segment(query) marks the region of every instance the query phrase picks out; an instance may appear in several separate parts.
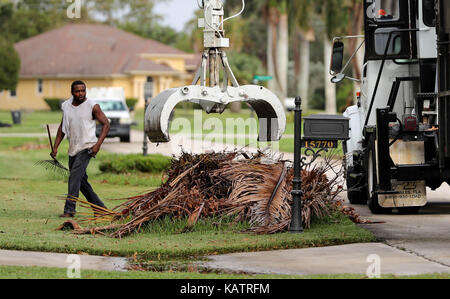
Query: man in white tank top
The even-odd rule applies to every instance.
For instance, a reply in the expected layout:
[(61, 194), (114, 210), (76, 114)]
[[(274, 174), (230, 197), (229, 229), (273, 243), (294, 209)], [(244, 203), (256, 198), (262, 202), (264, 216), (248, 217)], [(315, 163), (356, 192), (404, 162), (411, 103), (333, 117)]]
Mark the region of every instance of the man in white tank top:
[[(58, 147), (66, 135), (69, 141), (69, 165), (70, 173), (68, 187), (68, 197), (64, 209), (64, 213), (59, 217), (73, 217), (76, 212), (76, 202), (68, 199), (78, 199), (80, 190), (92, 205), (95, 215), (95, 206), (105, 207), (103, 203), (94, 191), (88, 181), (88, 177), (86, 172), (90, 159), (98, 153), (102, 144), (108, 133), (110, 128), (109, 122), (98, 104), (86, 98), (86, 85), (81, 81), (76, 81), (72, 83), (71, 89), (72, 97), (62, 104), (63, 116), (61, 123), (58, 129), (53, 151), (50, 155), (56, 158)], [(95, 134), (96, 127), (96, 119), (104, 126), (98, 139)]]

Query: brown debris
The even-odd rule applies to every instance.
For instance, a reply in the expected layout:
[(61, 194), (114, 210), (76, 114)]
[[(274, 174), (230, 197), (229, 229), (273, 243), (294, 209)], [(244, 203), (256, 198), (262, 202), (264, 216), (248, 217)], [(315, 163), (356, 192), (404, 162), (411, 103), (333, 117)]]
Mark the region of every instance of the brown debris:
[[(261, 152), (252, 155), (247, 153), (231, 152), (233, 153), (212, 153), (193, 155), (185, 153), (178, 159), (174, 159), (171, 167), (166, 173), (167, 180), (156, 190), (143, 195), (129, 198), (122, 204), (114, 208), (109, 215), (114, 215), (113, 220), (130, 219), (127, 223), (114, 225), (107, 228), (95, 228), (94, 233), (110, 230), (115, 230), (108, 236), (120, 238), (134, 232), (139, 232), (142, 227), (152, 221), (168, 216), (174, 219), (188, 218), (188, 223), (183, 232), (191, 231), (200, 218), (229, 216), (234, 217), (234, 222), (246, 221), (250, 223), (249, 233), (268, 234), (284, 231), (289, 228), (291, 215), (293, 170), (287, 161), (271, 160), (269, 156)], [(342, 187), (338, 182), (342, 170), (334, 172), (335, 178), (328, 179), (326, 173), (336, 167), (336, 161), (327, 156), (322, 162), (309, 166), (302, 173), (304, 195), (302, 199), (302, 214), (305, 227), (309, 228), (312, 218), (328, 215), (331, 210), (336, 209), (337, 195), (342, 191)]]
[(355, 209), (352, 207), (346, 206), (342, 206), (341, 208), (341, 212), (344, 214), (351, 220), (355, 223), (360, 224), (364, 224), (373, 223), (372, 221), (365, 219), (361, 218), (359, 214), (357, 214)]
[(26, 143), (25, 144), (15, 147), (11, 148), (15, 151), (30, 151), (46, 149), (50, 149), (50, 145), (46, 144)]
[(62, 230), (66, 229), (77, 230), (81, 230), (81, 228), (78, 224), (78, 223), (73, 220), (70, 220), (66, 221), (57, 228), (56, 230)]

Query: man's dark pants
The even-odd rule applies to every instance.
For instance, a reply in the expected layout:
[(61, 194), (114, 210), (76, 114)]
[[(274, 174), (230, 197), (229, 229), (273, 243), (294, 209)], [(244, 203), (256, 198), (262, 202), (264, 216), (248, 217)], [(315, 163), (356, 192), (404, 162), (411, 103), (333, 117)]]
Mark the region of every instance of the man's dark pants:
[[(91, 157), (88, 152), (88, 149), (87, 149), (80, 152), (74, 156), (69, 158), (69, 165), (70, 173), (68, 187), (68, 198), (79, 198), (79, 191), (81, 191), (86, 198), (90, 203), (102, 207), (106, 207), (94, 191), (92, 187), (88, 181), (88, 177), (86, 173), (86, 170), (90, 161)], [(76, 202), (67, 199), (64, 209), (64, 213), (75, 214), (76, 210)]]

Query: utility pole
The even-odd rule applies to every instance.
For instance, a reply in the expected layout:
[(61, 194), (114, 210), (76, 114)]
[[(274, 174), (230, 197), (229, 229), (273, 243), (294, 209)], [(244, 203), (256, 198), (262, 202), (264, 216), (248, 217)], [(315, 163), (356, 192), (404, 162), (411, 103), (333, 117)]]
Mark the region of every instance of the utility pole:
[[(146, 82), (144, 86), (144, 97), (145, 101), (144, 118), (144, 123), (145, 121), (145, 115), (149, 104), (149, 100), (153, 97), (153, 90), (154, 86), (153, 83), (153, 79), (150, 77), (148, 77)], [(147, 156), (148, 154), (148, 141), (147, 136), (145, 132), (145, 123), (144, 125), (144, 132), (143, 151), (143, 156)]]

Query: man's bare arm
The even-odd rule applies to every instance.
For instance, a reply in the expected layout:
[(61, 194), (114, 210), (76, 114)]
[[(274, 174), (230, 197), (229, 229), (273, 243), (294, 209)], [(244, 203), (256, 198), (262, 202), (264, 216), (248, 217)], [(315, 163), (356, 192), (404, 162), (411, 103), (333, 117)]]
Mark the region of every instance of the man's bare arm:
[(94, 118), (100, 122), (103, 126), (97, 142), (91, 149), (91, 156), (95, 157), (98, 152), (99, 152), (100, 148), (110, 129), (110, 123), (98, 104), (94, 106), (93, 110), (93, 114)]
[(58, 148), (63, 139), (64, 139), (65, 135), (62, 131), (62, 127), (63, 119), (60, 124), (58, 129), (57, 134), (54, 145), (53, 146), (52, 153), (51, 151), (50, 156), (52, 156), (54, 158), (56, 157), (58, 150)]

